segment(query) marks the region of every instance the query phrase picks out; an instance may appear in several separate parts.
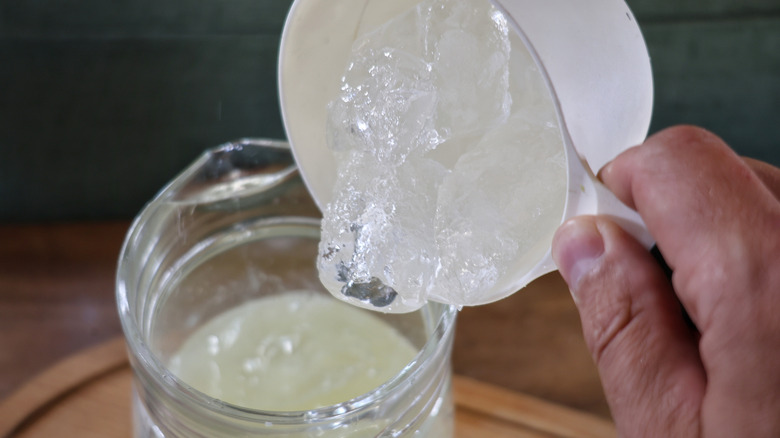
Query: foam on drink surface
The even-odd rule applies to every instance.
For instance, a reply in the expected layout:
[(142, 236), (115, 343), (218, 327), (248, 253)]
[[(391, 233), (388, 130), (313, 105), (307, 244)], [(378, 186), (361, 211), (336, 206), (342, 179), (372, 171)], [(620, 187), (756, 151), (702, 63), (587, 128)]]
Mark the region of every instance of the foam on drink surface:
[(356, 40), (337, 98), (328, 107), (327, 141), (339, 164), (333, 201), (325, 208), (318, 264), (321, 281), (334, 296), (357, 305), (396, 313), (419, 309), (428, 299), (451, 304), (466, 305), (484, 302), (482, 296), (542, 239), (550, 240), (562, 214), (566, 185), (563, 145), (553, 103), (542, 77), (525, 46), (510, 29), (505, 17), (487, 1), (425, 0), (415, 8)]
[(301, 291), (253, 300), (218, 315), (190, 335), (169, 363), (170, 370), (181, 379), (199, 391), (229, 403), (253, 409), (276, 411), (308, 410), (344, 402), (378, 387), (400, 372), (415, 357), (417, 349), (395, 329), (372, 314), (317, 293)]

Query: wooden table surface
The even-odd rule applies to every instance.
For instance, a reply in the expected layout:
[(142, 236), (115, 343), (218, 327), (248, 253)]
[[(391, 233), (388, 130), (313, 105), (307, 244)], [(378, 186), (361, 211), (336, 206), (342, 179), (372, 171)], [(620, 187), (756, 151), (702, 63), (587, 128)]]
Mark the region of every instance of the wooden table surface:
[[(0, 225), (0, 399), (5, 398), (23, 383), (59, 360), (81, 349), (101, 343), (121, 333), (114, 297), (114, 278), (119, 250), (129, 222), (96, 222), (85, 223), (26, 225)], [(608, 418), (609, 414), (596, 370), (589, 357), (582, 336), (577, 313), (563, 281), (554, 273), (541, 278), (522, 291), (502, 301), (488, 305), (464, 309), (459, 316), (453, 360), (455, 373)]]

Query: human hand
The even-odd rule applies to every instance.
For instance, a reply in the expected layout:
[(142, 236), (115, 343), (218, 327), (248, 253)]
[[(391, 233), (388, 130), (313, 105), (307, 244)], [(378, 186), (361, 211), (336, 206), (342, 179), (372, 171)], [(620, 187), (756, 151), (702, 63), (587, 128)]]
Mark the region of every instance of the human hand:
[[(561, 225), (553, 241), (553, 257), (571, 290), (580, 313), (585, 340), (596, 363), (619, 434), (626, 437), (780, 437), (780, 169), (752, 160), (739, 158), (721, 139), (697, 127), (673, 127), (652, 136), (641, 146), (627, 150), (602, 170), (599, 177), (620, 200), (640, 213), (673, 273), (670, 280), (651, 254), (607, 217), (577, 217)], [(686, 322), (680, 303), (695, 326)]]

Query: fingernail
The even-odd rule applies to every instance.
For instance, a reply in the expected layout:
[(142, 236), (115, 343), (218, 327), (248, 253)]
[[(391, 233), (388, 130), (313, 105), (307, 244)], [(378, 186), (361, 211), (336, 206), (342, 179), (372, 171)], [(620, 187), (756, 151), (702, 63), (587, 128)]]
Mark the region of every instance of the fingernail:
[(602, 182), (604, 182), (604, 175), (609, 173), (611, 170), (612, 165), (613, 161), (611, 161), (607, 163), (598, 171), (597, 175), (597, 179)]
[(559, 228), (553, 240), (552, 252), (553, 258), (561, 274), (568, 285), (576, 301), (579, 284), (583, 277), (595, 268), (604, 253), (604, 244), (602, 236), (598, 230), (594, 219), (589, 217), (581, 217), (569, 220)]

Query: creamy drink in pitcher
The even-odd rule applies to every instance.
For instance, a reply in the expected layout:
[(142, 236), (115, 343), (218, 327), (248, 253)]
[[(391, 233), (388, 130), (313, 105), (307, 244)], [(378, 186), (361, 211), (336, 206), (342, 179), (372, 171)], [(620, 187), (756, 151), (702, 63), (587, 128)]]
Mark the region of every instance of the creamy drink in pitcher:
[(195, 388), (223, 401), (251, 409), (278, 411), (305, 411), (345, 402), (377, 388), (399, 373), (416, 355), (417, 349), (394, 328), (371, 313), (336, 300), (327, 295), (304, 291), (294, 291), (247, 302), (217, 316), (202, 326), (189, 337), (168, 363), (171, 371)]

